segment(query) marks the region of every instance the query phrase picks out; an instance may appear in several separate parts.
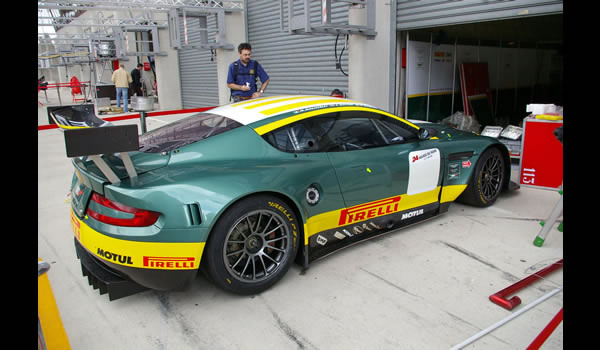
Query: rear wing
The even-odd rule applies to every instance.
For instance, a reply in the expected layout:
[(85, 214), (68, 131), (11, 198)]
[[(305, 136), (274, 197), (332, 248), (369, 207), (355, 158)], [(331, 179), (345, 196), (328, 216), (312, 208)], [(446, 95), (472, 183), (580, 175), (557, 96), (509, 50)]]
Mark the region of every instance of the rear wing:
[(95, 115), (94, 104), (81, 104), (77, 105), (48, 107), (48, 117), (50, 124), (57, 124), (61, 129), (65, 130), (82, 128), (111, 126), (111, 123), (99, 118)]
[(104, 160), (101, 155), (106, 154), (119, 153), (128, 174), (132, 179), (137, 177), (137, 173), (128, 152), (139, 150), (139, 138), (137, 125), (124, 125), (122, 126), (90, 127), (72, 128), (64, 129), (64, 135), (67, 157), (71, 158), (85, 156), (92, 160), (95, 164), (112, 184), (119, 183), (121, 180)]

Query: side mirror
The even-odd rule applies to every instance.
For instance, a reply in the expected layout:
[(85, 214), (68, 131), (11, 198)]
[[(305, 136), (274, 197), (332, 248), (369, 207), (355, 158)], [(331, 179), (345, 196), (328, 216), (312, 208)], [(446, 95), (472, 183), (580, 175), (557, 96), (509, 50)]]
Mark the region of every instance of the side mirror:
[(429, 131), (425, 128), (421, 127), (418, 132), (418, 136), (419, 140), (427, 140), (429, 137)]

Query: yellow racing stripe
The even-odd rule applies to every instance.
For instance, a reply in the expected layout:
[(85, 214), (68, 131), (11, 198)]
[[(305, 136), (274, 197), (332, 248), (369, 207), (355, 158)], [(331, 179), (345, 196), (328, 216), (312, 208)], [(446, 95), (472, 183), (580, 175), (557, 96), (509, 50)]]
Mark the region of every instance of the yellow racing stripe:
[(315, 110), (308, 112), (292, 116), (255, 128), (255, 130), (259, 135), (263, 135), (271, 131), (300, 120), (323, 114), (344, 111), (367, 111), (382, 114), (405, 123), (418, 130), (419, 127), (404, 119), (386, 112), (367, 107), (363, 107), (350, 105), (349, 106), (333, 107)]
[(324, 99), (299, 102), (297, 103), (287, 104), (283, 106), (276, 107), (262, 111), (260, 112), (267, 116), (275, 115), (280, 113), (302, 108), (303, 107), (310, 107), (315, 106), (320, 104), (333, 103), (346, 103), (348, 102), (355, 103), (355, 101), (343, 100), (337, 99), (328, 98)]
[(263, 102), (244, 107), (244, 108), (249, 109), (251, 109), (266, 106), (272, 104), (288, 101), (296, 100), (300, 99), (304, 99), (312, 97), (317, 97), (315, 96), (301, 96), (285, 97), (283, 96), (276, 99), (271, 99), (264, 101)]
[(270, 96), (268, 97), (264, 97), (246, 100), (231, 104), (231, 106), (236, 107), (243, 106), (249, 104), (254, 103), (258, 101), (262, 101), (272, 99), (281, 96)]

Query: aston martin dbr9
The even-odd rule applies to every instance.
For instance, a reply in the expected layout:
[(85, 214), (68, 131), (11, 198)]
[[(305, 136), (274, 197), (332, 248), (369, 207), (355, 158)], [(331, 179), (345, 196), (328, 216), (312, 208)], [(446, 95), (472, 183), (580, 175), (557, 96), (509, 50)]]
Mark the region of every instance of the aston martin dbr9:
[(344, 247), (446, 212), (454, 200), (481, 207), (490, 206), (510, 182), (510, 161), (507, 148), (498, 140), (432, 123), (414, 123), (369, 105), (346, 99), (321, 96), (275, 96), (234, 103), (196, 114), (140, 135), (134, 151), (72, 158), (75, 169), (71, 188), (72, 206), (71, 220), (75, 236), (76, 251), (89, 282), (114, 299), (147, 289), (166, 291), (183, 289), (202, 271), (219, 287), (238, 294), (261, 293), (281, 279), (294, 261), (306, 267), (315, 260)]

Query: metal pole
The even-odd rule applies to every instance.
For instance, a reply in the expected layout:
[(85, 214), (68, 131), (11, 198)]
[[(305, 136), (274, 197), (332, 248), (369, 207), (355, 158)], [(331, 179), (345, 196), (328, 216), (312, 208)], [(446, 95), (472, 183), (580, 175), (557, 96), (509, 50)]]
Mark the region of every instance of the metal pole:
[(409, 61), (409, 33), (410, 32), (406, 31), (406, 58), (405, 79), (405, 103), (404, 110), (405, 108), (404, 118), (408, 120), (408, 95), (409, 73), (409, 66), (410, 68)]
[(331, 0), (322, 0), (321, 3), (321, 24), (331, 24)]
[(516, 62), (515, 63), (515, 92), (513, 108), (513, 113), (515, 113), (517, 108), (518, 90), (519, 87), (518, 84), (519, 73), (518, 75), (519, 69), (519, 58), (520, 42), (518, 42), (517, 51), (515, 57)]
[(505, 318), (485, 329), (476, 334), (462, 342), (452, 347), (450, 350), (456, 350), (461, 349), (466, 346), (472, 343), (480, 338), (505, 324), (546, 300), (563, 290), (561, 286), (543, 296), (535, 301), (527, 305), (520, 310), (510, 314), (509, 316)]
[(452, 116), (454, 112), (453, 113), (454, 105), (455, 83), (456, 65), (457, 45), (457, 39), (455, 38), (454, 46), (453, 69), (453, 77), (452, 90), (451, 107), (450, 116)]
[(57, 85), (57, 92), (59, 101), (59, 105), (63, 106), (62, 105), (62, 103), (60, 93), (60, 88), (58, 84)]
[(143, 134), (147, 132), (146, 125), (146, 113), (145, 111), (141, 111), (140, 113), (141, 129), (141, 133)]
[(497, 58), (497, 62), (496, 83), (496, 89), (495, 110), (495, 114), (496, 118), (498, 116), (499, 94), (500, 84), (499, 80), (499, 76), (501, 61), (502, 48), (501, 45), (502, 41), (500, 39), (499, 44), (499, 48)]
[(543, 227), (539, 233), (534, 239), (533, 244), (538, 247), (542, 246), (547, 236), (560, 215), (562, 215), (563, 211), (563, 205), (562, 184), (559, 191), (560, 197), (552, 211), (548, 219), (543, 223)]
[(403, 48), (402, 45), (403, 41), (402, 38), (405, 32), (400, 32), (399, 39), (397, 43), (396, 48), (397, 57), (401, 57), (398, 65), (398, 59), (396, 62), (397, 66), (396, 70), (395, 99), (395, 107), (394, 111), (397, 112), (398, 116), (404, 117), (402, 105), (403, 98), (402, 97), (405, 90), (406, 84), (402, 83), (405, 78), (405, 73), (402, 68), (402, 52)]
[(396, 0), (390, 0), (390, 11), (391, 15), (390, 20), (390, 28), (389, 61), (389, 67), (390, 75), (389, 73), (388, 96), (388, 108), (390, 113), (396, 114), (395, 106), (396, 90), (396, 76), (397, 64), (396, 60), (397, 56), (397, 40), (396, 17)]
[(429, 61), (428, 78), (427, 99), (426, 122), (427, 121), (429, 121), (429, 114), (430, 94), (431, 75), (432, 61), (431, 63), (432, 55), (432, 42), (433, 32), (431, 32), (430, 35), (430, 44)]

